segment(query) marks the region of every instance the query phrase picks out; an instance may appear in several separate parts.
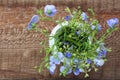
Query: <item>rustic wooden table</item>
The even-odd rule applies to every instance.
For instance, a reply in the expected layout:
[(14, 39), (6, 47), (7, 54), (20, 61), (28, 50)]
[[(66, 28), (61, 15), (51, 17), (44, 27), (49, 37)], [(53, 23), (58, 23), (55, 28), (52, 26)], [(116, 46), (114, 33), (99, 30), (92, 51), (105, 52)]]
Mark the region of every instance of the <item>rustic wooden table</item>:
[[(27, 24), (32, 16), (33, 15), (34, 15), (39, 8), (43, 8), (46, 4), (55, 4), (58, 10), (58, 13), (60, 12), (61, 14), (57, 14), (56, 18), (65, 16), (67, 13), (64, 12), (64, 8), (68, 5), (71, 9), (77, 7), (78, 5), (81, 6), (82, 10), (86, 11), (89, 7), (93, 8), (97, 14), (97, 18), (99, 19), (101, 23), (106, 20), (110, 18), (116, 17), (120, 19), (120, 0), (48, 0), (44, 1), (38, 0), (0, 0), (0, 80), (2, 79), (17, 80), (21, 80), (21, 78), (24, 80), (80, 80), (107, 80), (115, 80), (120, 79), (120, 47), (120, 30), (114, 33), (106, 39), (106, 45), (111, 47), (113, 50), (112, 52), (108, 54), (108, 60), (102, 68), (96, 73), (94, 71), (90, 73), (90, 77), (86, 79), (84, 79), (83, 73), (82, 75), (76, 77), (72, 74), (68, 75), (65, 79), (65, 77), (59, 77), (57, 69), (55, 76), (54, 74), (52, 77), (46, 69), (41, 73), (43, 74), (38, 74), (33, 67), (41, 62), (41, 57), (43, 57), (43, 54), (39, 54), (39, 48), (42, 48), (39, 44), (40, 40), (44, 38), (41, 34), (34, 32), (29, 33), (26, 29)], [(50, 32), (55, 24), (48, 22), (45, 24), (47, 22), (40, 22), (38, 27), (42, 27), (48, 29)], [(103, 29), (106, 29), (106, 26), (103, 26)], [(116, 27), (120, 27), (120, 25)]]

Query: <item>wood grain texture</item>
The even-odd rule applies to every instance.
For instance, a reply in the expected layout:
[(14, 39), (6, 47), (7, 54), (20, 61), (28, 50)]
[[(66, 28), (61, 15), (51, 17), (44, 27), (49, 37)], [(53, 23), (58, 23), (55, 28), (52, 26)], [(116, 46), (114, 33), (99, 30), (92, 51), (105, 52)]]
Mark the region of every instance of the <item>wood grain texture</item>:
[[(89, 7), (95, 8), (93, 9), (98, 12), (97, 16), (101, 23), (104, 24), (103, 21), (113, 17), (116, 17), (120, 19), (120, 7), (119, 5), (120, 1), (118, 0), (113, 0), (109, 1), (111, 0), (76, 0), (72, 1), (64, 0), (53, 0), (49, 1), (49, 0), (44, 1), (36, 0), (33, 3), (33, 0), (0, 0), (0, 79), (4, 79), (7, 78), (11, 79), (20, 78), (27, 78), (43, 80), (55, 79), (60, 80), (80, 79), (84, 79), (84, 73), (79, 76), (75, 76), (71, 74), (66, 77), (59, 77), (59, 73), (58, 75), (59, 70), (57, 68), (55, 75), (51, 76), (48, 71), (49, 70), (44, 69), (42, 73), (40, 74), (39, 75), (33, 67), (36, 65), (39, 65), (41, 62), (41, 60), (44, 56), (44, 54), (39, 54), (39, 50), (42, 46), (39, 45), (39, 42), (44, 38), (40, 33), (34, 32), (30, 32), (26, 30), (27, 24), (30, 20), (31, 18), (39, 8), (43, 8), (45, 4), (51, 3), (55, 4), (58, 10), (58, 12), (56, 16), (55, 14), (55, 18), (59, 18), (63, 17), (67, 15), (68, 14), (64, 12), (64, 8), (68, 5), (71, 9), (80, 5), (85, 12), (88, 6)], [(108, 54), (108, 60), (102, 68), (99, 68), (99, 70), (97, 73), (93, 71), (90, 73), (90, 77), (86, 79), (89, 80), (94, 80), (92, 79), (99, 80), (104, 80), (109, 79), (111, 80), (120, 79), (120, 63), (119, 65), (120, 59), (120, 48), (119, 50), (120, 44), (120, 30), (116, 32), (115, 32), (110, 36), (106, 39), (106, 45), (110, 47), (112, 47), (113, 51), (112, 52)], [(50, 22), (41, 22), (41, 20), (37, 27), (48, 29), (47, 30), (51, 31), (55, 25), (56, 24), (54, 24)], [(106, 26), (103, 26), (103, 30), (107, 28)], [(116, 27), (120, 27), (120, 23), (119, 25)]]
[(0, 6), (6, 6), (10, 7), (21, 6), (21, 7), (34, 6), (40, 7), (45, 5), (48, 4), (53, 4), (57, 6), (66, 5), (64, 6), (75, 7), (80, 6), (85, 10), (90, 7), (93, 8), (94, 8), (94, 9), (97, 13), (101, 12), (103, 13), (105, 12), (110, 13), (111, 11), (118, 12), (120, 11), (120, 0), (0, 0)]

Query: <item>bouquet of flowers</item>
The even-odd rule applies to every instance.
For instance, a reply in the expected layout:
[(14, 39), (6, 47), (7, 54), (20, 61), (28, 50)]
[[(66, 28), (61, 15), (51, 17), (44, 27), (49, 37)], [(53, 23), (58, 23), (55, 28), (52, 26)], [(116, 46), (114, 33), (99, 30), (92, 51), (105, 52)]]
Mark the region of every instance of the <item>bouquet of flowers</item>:
[[(44, 58), (44, 59), (40, 66), (34, 67), (40, 71), (42, 70), (42, 67), (46, 67), (49, 70), (50, 74), (54, 74), (56, 67), (59, 66), (59, 70), (60, 74), (61, 75), (65, 76), (71, 73), (72, 73), (77, 76), (78, 75), (81, 73), (85, 73), (85, 77), (89, 77), (88, 72), (89, 72), (92, 70), (93, 70), (97, 71), (97, 67), (102, 66), (103, 66), (106, 60), (107, 60), (106, 57), (108, 51), (112, 51), (110, 50), (112, 49), (105, 47), (105, 42), (104, 42), (107, 36), (108, 36), (114, 31), (119, 30), (117, 29), (119, 28), (115, 27), (118, 23), (120, 21), (116, 18), (112, 18), (106, 21), (108, 25), (106, 32), (102, 33), (103, 34), (99, 37), (96, 35), (102, 30), (102, 26), (98, 23), (100, 22), (95, 18), (95, 14), (93, 10), (92, 9), (88, 9), (88, 13), (81, 11), (80, 7), (71, 11), (68, 7), (64, 10), (69, 14), (66, 17), (62, 18), (59, 20), (52, 20), (54, 19), (50, 17), (52, 17), (56, 14), (57, 10), (55, 6), (53, 5), (46, 5), (44, 9), (44, 11), (40, 10), (36, 12), (40, 15), (40, 19), (38, 15), (34, 15), (28, 25), (28, 30), (35, 30), (39, 31), (47, 37), (49, 38), (48, 41), (44, 41), (40, 43), (43, 45), (45, 45), (49, 43), (49, 47), (48, 45), (44, 47), (46, 55)], [(36, 27), (36, 23), (40, 22), (38, 21), (40, 20), (48, 20), (56, 22), (58, 25), (55, 27), (54, 28), (50, 34), (49, 33), (47, 30), (40, 29)], [(43, 11), (44, 12), (46, 16), (43, 15)]]

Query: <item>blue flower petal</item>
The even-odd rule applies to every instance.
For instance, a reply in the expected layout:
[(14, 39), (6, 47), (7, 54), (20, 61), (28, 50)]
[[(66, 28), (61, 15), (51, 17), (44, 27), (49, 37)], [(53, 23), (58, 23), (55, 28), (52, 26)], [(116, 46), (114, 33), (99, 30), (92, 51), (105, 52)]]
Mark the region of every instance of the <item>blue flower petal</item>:
[(52, 17), (56, 14), (57, 11), (54, 5), (46, 5), (44, 9), (44, 12), (47, 16)]
[(87, 20), (87, 14), (84, 12), (82, 12), (81, 17), (82, 15), (82, 20), (88, 21)]
[(76, 76), (80, 74), (80, 72), (78, 68), (75, 68), (74, 72), (73, 70), (74, 75), (76, 75)]
[(66, 16), (65, 19), (66, 21), (70, 20), (71, 17), (70, 16)]
[(50, 56), (50, 62), (54, 63), (55, 64), (60, 64), (60, 59), (53, 57), (55, 56)]
[(98, 26), (92, 25), (91, 28), (93, 31), (97, 26), (97, 30), (100, 31), (102, 28), (100, 24), (96, 25)]
[(65, 55), (67, 58), (71, 58), (72, 56), (73, 55), (69, 52), (66, 52)]
[(58, 58), (54, 60), (55, 65), (56, 64), (60, 64), (60, 60)]
[(102, 52), (98, 53), (98, 57), (100, 58), (104, 55), (101, 53)]
[(72, 72), (72, 68), (69, 68), (67, 72), (67, 74), (73, 73)]
[(80, 35), (81, 31), (79, 30), (80, 31), (76, 31), (75, 33), (78, 37)]
[(77, 31), (74, 33), (78, 36), (79, 36), (79, 32)]
[(116, 24), (117, 25), (119, 22), (118, 18), (113, 18), (108, 20), (107, 19), (107, 23), (110, 28), (114, 28)]
[(60, 72), (63, 72), (65, 70), (65, 66), (61, 66), (60, 68)]
[(105, 57), (106, 57), (107, 51), (108, 50), (102, 49), (102, 51), (101, 51), (104, 56)]
[(92, 61), (89, 59), (88, 58), (86, 62), (89, 64), (91, 64)]
[(94, 62), (97, 66), (103, 66), (104, 65), (104, 61), (105, 60), (96, 58), (95, 57)]
[(75, 58), (73, 61), (74, 63), (78, 63), (79, 61), (79, 60)]
[(80, 72), (84, 72), (84, 70), (80, 68), (79, 71)]
[(39, 21), (39, 16), (38, 15), (34, 15), (31, 19), (30, 23), (38, 23)]
[(64, 57), (63, 53), (62, 52), (58, 52), (58, 58), (61, 59)]
[(98, 31), (102, 30), (102, 28), (100, 24), (98, 24)]
[(29, 23), (27, 27), (29, 31), (30, 30), (33, 28), (33, 27), (31, 23)]
[(62, 52), (58, 52), (58, 57), (61, 62), (65, 61), (64, 60), (64, 56)]
[(101, 58), (102, 56), (106, 57), (107, 51), (107, 50), (103, 48), (98, 54), (98, 57)]
[(54, 62), (54, 57), (52, 56), (50, 56), (50, 62)]
[(93, 25), (91, 27), (92, 31), (93, 30), (97, 27)]
[(67, 66), (61, 66), (60, 68), (60, 72), (62, 72), (66, 70), (67, 70), (66, 74), (68, 74), (72, 73), (72, 68), (66, 65)]
[(28, 24), (28, 28), (27, 26), (28, 30), (31, 30), (33, 26), (33, 24), (35, 24), (39, 22), (39, 16), (37, 15), (36, 15), (32, 16), (32, 17), (29, 23)]
[(56, 65), (50, 62), (50, 67), (49, 68), (50, 74), (52, 74), (53, 75), (56, 68)]

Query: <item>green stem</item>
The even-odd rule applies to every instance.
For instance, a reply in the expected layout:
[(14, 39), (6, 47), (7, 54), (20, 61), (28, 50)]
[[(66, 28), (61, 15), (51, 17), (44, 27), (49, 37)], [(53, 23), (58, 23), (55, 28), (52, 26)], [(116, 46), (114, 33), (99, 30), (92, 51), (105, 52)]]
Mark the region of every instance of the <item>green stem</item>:
[(79, 46), (81, 45), (78, 44), (73, 40), (69, 38), (66, 38), (67, 41), (71, 42), (76, 45)]
[(118, 28), (116, 28), (112, 30), (108, 33), (107, 31), (100, 39), (100, 41), (104, 41), (111, 33), (118, 30)]

